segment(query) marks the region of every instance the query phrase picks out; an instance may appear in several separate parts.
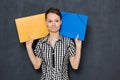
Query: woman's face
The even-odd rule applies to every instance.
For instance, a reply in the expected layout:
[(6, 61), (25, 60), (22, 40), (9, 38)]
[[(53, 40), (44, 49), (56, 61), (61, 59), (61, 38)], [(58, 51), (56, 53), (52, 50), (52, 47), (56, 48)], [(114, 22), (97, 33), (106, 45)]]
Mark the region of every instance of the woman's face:
[(60, 27), (60, 26), (62, 22), (60, 18), (57, 14), (53, 13), (48, 13), (47, 16), (46, 23), (48, 27), (49, 31), (54, 33), (59, 31)]

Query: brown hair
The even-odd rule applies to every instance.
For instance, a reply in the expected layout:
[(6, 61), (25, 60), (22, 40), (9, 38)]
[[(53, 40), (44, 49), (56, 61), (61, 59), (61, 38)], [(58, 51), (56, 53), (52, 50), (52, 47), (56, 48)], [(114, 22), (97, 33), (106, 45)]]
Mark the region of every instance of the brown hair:
[(45, 19), (47, 19), (47, 14), (49, 13), (53, 13), (57, 14), (60, 18), (61, 20), (62, 18), (61, 13), (59, 9), (57, 8), (49, 8), (45, 13)]

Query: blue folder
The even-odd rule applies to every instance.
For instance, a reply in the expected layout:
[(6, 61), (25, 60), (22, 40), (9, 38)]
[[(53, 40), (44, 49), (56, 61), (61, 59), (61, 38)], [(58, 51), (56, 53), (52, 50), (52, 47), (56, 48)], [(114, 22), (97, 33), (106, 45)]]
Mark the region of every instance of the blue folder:
[(80, 40), (84, 41), (85, 37), (86, 30), (88, 18), (88, 16), (84, 15), (78, 14), (67, 12), (62, 11), (61, 13), (62, 15), (62, 24), (60, 29), (60, 33), (65, 36), (71, 38), (75, 39), (78, 34), (79, 36), (78, 40)]

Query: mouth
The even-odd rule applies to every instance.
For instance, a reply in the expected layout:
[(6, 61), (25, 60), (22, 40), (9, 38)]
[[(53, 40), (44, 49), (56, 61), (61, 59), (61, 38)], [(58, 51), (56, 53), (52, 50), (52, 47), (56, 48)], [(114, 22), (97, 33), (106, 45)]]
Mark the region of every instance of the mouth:
[(53, 29), (57, 29), (57, 27), (55, 26), (50, 27)]

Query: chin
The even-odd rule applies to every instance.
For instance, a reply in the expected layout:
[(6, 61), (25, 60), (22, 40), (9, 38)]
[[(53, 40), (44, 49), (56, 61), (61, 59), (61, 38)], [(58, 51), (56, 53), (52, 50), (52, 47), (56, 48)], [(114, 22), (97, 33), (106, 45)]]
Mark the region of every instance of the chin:
[(59, 32), (59, 30), (54, 30), (52, 31), (49, 32), (55, 33)]

